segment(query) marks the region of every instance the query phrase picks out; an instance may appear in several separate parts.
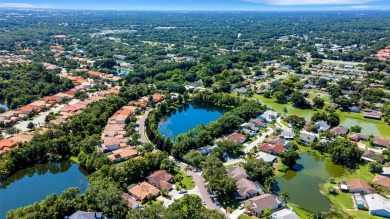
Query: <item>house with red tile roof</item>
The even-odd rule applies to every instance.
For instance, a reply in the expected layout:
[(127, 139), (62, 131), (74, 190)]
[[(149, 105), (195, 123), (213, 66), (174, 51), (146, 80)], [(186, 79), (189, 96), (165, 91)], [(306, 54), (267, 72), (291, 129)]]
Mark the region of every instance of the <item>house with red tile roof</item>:
[(143, 200), (150, 194), (156, 197), (159, 196), (160, 192), (161, 191), (154, 186), (146, 182), (143, 182), (138, 185), (128, 190), (129, 194), (136, 198), (136, 199), (141, 201)]
[(19, 114), (30, 115), (34, 113), (37, 113), (41, 111), (41, 107), (37, 106), (28, 105), (26, 106), (20, 107), (18, 110)]
[(278, 144), (271, 144), (265, 143), (259, 147), (260, 151), (271, 154), (277, 156), (279, 155), (287, 149), (282, 145)]
[(378, 185), (388, 190), (390, 190), (390, 179), (389, 177), (377, 174), (376, 174), (372, 182), (372, 184)]
[(361, 179), (354, 179), (346, 181), (347, 188), (350, 194), (351, 193), (359, 193), (370, 194), (375, 193), (374, 187), (373, 189), (368, 183)]
[(233, 133), (226, 137), (226, 139), (231, 141), (237, 143), (243, 144), (246, 140), (246, 136), (236, 132)]
[(164, 190), (162, 189), (168, 190), (172, 189), (173, 178), (175, 178), (165, 170), (159, 170), (157, 171), (156, 171), (149, 176), (147, 178), (148, 182), (153, 185), (154, 185), (158, 188)]
[(115, 162), (119, 162), (125, 160), (126, 160), (132, 157), (136, 157), (138, 155), (138, 151), (133, 147), (124, 147), (126, 148), (122, 148), (112, 151), (112, 153), (106, 156), (112, 161)]
[(32, 135), (22, 134), (16, 134), (11, 137), (7, 139), (0, 140), (0, 154), (2, 154), (6, 151), (10, 150), (18, 146), (19, 144), (20, 143), (29, 142), (31, 141), (33, 137)]
[(138, 208), (139, 204), (138, 204), (137, 200), (136, 200), (127, 193), (123, 193), (122, 195), (122, 199), (123, 197), (126, 201), (127, 208), (128, 207), (132, 209), (134, 209)]
[(155, 94), (152, 95), (153, 100), (156, 104), (157, 103), (163, 100), (164, 98), (164, 96), (160, 94), (155, 93)]

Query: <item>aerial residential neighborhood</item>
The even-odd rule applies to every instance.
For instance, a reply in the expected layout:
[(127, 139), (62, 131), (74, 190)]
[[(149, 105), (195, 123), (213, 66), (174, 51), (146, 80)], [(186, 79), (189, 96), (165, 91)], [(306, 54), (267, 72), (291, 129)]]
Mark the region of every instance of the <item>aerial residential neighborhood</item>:
[(83, 219), (155, 219), (257, 219), (367, 219), (390, 218), (390, 9), (387, 0), (365, 1), (298, 0), (262, 1), (151, 0), (147, 1), (49, 1), (31, 0), (0, 5), (0, 218)]

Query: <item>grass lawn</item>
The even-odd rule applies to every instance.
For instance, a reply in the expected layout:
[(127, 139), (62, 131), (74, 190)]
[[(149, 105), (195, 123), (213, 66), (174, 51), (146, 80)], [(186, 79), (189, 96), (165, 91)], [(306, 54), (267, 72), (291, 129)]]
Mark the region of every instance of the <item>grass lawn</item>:
[(304, 219), (309, 219), (313, 218), (313, 217), (312, 213), (305, 210), (299, 207), (299, 206), (292, 203), (288, 203), (288, 206), (292, 208), (294, 212), (298, 215), (299, 218)]
[(73, 156), (72, 157), (71, 155), (70, 160), (78, 164), (80, 163), (79, 159), (77, 157)]
[[(372, 216), (368, 211), (358, 210), (354, 209), (353, 201), (352, 198), (352, 194), (340, 192), (339, 190), (337, 195), (331, 195), (328, 193), (328, 189), (337, 185), (338, 184), (332, 184), (328, 182), (323, 185), (322, 192), (331, 202), (334, 207), (339, 211), (354, 217), (355, 218), (367, 218), (378, 219), (381, 217)], [(353, 179), (360, 178), (364, 180), (369, 183), (373, 180), (374, 174), (370, 173), (368, 169), (368, 165), (360, 165), (358, 170), (350, 170), (345, 174), (341, 177), (335, 179), (336, 183), (342, 180), (348, 180)]]
[(176, 182), (175, 184), (178, 189), (179, 190), (183, 189), (188, 190), (195, 188), (195, 184), (190, 176), (189, 176), (184, 172), (180, 170), (178, 174), (180, 174), (183, 178), (181, 182)]
[(239, 219), (251, 219), (258, 218), (253, 216), (254, 217), (252, 217), (245, 214), (241, 214), (238, 218)]

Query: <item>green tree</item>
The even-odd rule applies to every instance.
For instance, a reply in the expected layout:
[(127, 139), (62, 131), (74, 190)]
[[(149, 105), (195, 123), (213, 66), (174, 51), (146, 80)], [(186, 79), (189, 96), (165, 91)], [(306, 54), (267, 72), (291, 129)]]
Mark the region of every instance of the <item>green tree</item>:
[(299, 155), (296, 151), (292, 150), (287, 150), (283, 152), (280, 155), (283, 164), (284, 164), (290, 168), (291, 168), (295, 165), (297, 160), (299, 159)]

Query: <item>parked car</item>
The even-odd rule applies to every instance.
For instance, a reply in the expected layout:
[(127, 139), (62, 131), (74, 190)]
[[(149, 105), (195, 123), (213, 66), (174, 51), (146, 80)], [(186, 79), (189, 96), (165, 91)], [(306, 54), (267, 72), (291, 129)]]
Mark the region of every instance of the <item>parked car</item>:
[(241, 204), (238, 209), (241, 210), (243, 210), (244, 209), (244, 205), (242, 204)]
[(205, 201), (202, 201), (202, 204), (205, 205), (206, 205)]
[(188, 192), (186, 190), (183, 190), (179, 191), (179, 194), (186, 194)]

